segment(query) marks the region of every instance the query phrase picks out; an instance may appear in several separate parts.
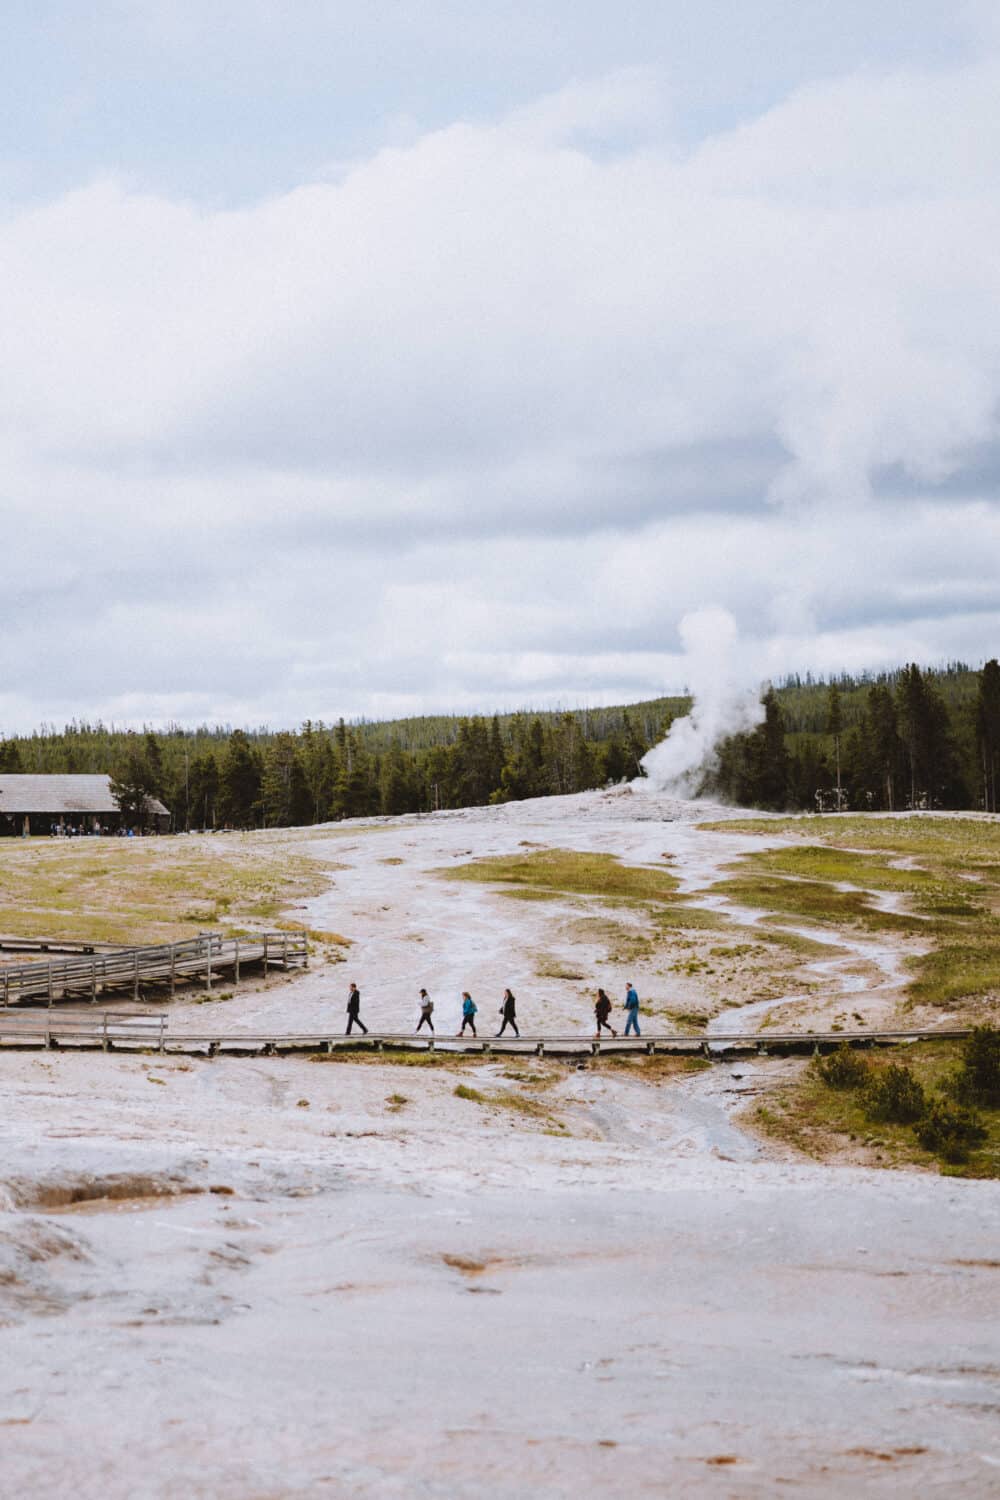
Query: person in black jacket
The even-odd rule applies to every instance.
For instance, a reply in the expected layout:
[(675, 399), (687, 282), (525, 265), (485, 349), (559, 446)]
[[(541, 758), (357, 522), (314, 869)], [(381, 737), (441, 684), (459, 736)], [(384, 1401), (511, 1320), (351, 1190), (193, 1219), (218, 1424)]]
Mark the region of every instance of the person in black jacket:
[(348, 1021), (345, 1035), (351, 1035), (354, 1023), (358, 1025), (364, 1034), (368, 1035), (368, 1029), (360, 1019), (360, 993), (356, 984), (352, 982), (350, 986), (347, 1008)]
[(501, 1027), (496, 1037), (502, 1037), (509, 1023), (513, 1029), (515, 1036), (519, 1037), (519, 1031), (515, 1016), (515, 997), (508, 987), (504, 992), (503, 1000), (499, 1012), (503, 1019)]
[(603, 988), (599, 988), (595, 1008), (596, 1030), (595, 1037), (599, 1038), (603, 1030), (609, 1030), (613, 1037), (617, 1037), (617, 1031), (610, 1025), (609, 1018), (613, 1004)]

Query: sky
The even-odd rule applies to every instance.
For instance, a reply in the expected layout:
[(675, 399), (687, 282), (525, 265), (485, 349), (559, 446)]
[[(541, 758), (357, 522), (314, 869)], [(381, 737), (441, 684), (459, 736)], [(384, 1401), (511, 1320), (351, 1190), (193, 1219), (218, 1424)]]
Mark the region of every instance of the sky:
[(731, 614), (740, 672), (749, 679), (992, 657), (1000, 652), (1000, 17), (993, 3), (834, 0), (538, 0), (486, 5), (467, 0), (100, 0), (6, 0), (0, 69), (0, 734), (79, 719), (131, 724), (261, 723), (627, 701), (683, 689), (692, 677), (684, 624), (707, 609)]

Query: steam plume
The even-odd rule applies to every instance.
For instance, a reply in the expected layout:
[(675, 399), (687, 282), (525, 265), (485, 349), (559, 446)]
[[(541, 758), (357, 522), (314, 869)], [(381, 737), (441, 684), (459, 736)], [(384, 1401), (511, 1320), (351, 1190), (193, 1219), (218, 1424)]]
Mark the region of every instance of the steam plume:
[(722, 607), (713, 606), (684, 615), (679, 626), (688, 661), (688, 681), (694, 700), (690, 713), (672, 723), (666, 737), (643, 757), (642, 764), (651, 785), (684, 797), (695, 795), (706, 772), (715, 766), (718, 743), (727, 735), (753, 730), (765, 717), (758, 690), (747, 688), (738, 664), (738, 630), (733, 616)]

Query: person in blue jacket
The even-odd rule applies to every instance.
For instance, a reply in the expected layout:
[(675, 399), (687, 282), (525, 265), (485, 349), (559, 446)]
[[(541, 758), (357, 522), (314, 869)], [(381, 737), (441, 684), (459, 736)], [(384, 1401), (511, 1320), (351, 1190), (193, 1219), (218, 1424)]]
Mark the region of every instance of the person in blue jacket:
[(478, 1009), (468, 992), (463, 992), (462, 1001), (462, 1023), (458, 1036), (463, 1035), (467, 1026), (471, 1028), (472, 1036), (476, 1036), (475, 1016)]
[(638, 1021), (639, 1009), (639, 997), (631, 981), (628, 981), (627, 992), (625, 1002), (625, 1008), (627, 1012), (627, 1018), (624, 1035), (628, 1036), (632, 1030), (637, 1037), (641, 1035)]

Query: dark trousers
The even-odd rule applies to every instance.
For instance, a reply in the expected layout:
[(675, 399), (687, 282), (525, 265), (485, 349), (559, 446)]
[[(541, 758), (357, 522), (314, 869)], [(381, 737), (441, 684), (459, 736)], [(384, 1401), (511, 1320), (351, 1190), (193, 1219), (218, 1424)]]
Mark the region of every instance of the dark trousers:
[(603, 1029), (614, 1035), (614, 1030), (611, 1026), (609, 1020), (598, 1017), (597, 1020), (597, 1030), (599, 1035)]
[(467, 1026), (471, 1029), (473, 1037), (477, 1036), (474, 1018), (467, 1016), (463, 1018), (459, 1035), (464, 1034)]
[(348, 1021), (345, 1035), (350, 1035), (355, 1022), (358, 1025), (364, 1034), (368, 1035), (368, 1029), (361, 1020), (359, 1014), (355, 1012), (348, 1012)]
[(422, 1013), (416, 1029), (418, 1033), (424, 1025), (426, 1023), (431, 1031), (434, 1032), (434, 1028), (432, 1019), (430, 1013)]
[(514, 1029), (515, 1036), (519, 1037), (519, 1030), (515, 1019), (511, 1016), (504, 1016), (500, 1030), (497, 1034), (497, 1037), (503, 1036), (508, 1024)]

